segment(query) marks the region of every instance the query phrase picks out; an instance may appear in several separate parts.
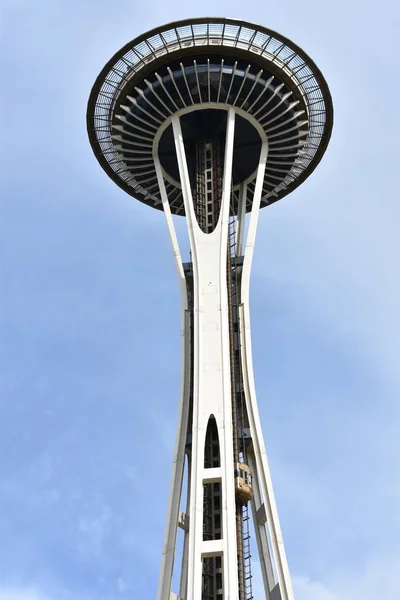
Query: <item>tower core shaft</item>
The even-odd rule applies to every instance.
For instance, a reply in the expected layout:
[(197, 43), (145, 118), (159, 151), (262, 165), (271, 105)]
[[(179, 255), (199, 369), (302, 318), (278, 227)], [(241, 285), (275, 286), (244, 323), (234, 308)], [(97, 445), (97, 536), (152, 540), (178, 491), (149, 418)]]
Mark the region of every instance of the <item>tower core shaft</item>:
[[(176, 446), (177, 452), (171, 487), (170, 505), (159, 588), (159, 600), (169, 600), (177, 528), (181, 520), (185, 528), (185, 536), (179, 597), (197, 600), (221, 600), (225, 598), (248, 600), (252, 597), (252, 584), (248, 504), (252, 504), (253, 512), (258, 520), (255, 526), (266, 593), (287, 600), (293, 599), (289, 574), (268, 469), (255, 398), (252, 394), (252, 368), (247, 358), (250, 342), (248, 315), (248, 286), (255, 235), (268, 152), (268, 141), (262, 138), (247, 237), (244, 245), (244, 209), (247, 199), (246, 186), (242, 185), (240, 190), (238, 218), (231, 215), (233, 200), (232, 174), (236, 113), (230, 106), (226, 110), (226, 138), (196, 143), (196, 171), (190, 176), (180, 116), (172, 116), (172, 127), (190, 241), (191, 261), (183, 265), (176, 246), (177, 242), (169, 212), (161, 164), (156, 156), (158, 182), (162, 191), (181, 284), (184, 330), (182, 399)], [(260, 513), (269, 513), (274, 527), (270, 533), (279, 583), (275, 578), (264, 521), (258, 522)], [(188, 462), (188, 501), (185, 515), (179, 512), (185, 454)]]

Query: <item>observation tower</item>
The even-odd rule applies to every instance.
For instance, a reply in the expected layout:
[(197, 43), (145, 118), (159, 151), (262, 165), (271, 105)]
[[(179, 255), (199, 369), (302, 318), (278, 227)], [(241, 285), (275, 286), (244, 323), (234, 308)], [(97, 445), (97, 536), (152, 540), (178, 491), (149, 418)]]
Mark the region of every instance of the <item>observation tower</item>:
[[(87, 111), (87, 128), (93, 151), (104, 170), (126, 193), (156, 209), (164, 212), (177, 268), (181, 297), (181, 385), (177, 432), (157, 600), (252, 600), (251, 556), (260, 562), (266, 600), (290, 600), (294, 598), (257, 406), (252, 364), (249, 306), (249, 280), (260, 208), (266, 207), (290, 193), (310, 175), (324, 154), (331, 134), (333, 115), (330, 93), (323, 76), (311, 59), (297, 46), (283, 36), (260, 26), (226, 18), (195, 18), (158, 27), (127, 44), (104, 67), (92, 88)], [(191, 254), (182, 260), (172, 215), (180, 215), (186, 219)], [(181, 571), (178, 590), (171, 590), (178, 527), (184, 531), (182, 561), (174, 566)], [(249, 518), (253, 519), (255, 543), (250, 546)], [(182, 485), (186, 461), (187, 486)], [(188, 497), (180, 499), (184, 488)]]

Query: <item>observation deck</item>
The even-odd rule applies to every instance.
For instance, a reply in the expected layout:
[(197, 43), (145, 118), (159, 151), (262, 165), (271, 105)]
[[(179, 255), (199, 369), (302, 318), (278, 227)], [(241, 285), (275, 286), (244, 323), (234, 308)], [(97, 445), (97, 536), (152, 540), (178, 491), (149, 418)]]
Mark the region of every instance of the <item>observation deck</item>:
[(268, 141), (268, 154), (262, 192), (261, 207), (269, 205), (291, 192), (309, 176), (322, 158), (330, 138), (333, 121), (332, 101), (325, 79), (312, 60), (297, 46), (283, 36), (261, 26), (225, 18), (200, 18), (176, 22), (154, 29), (130, 42), (111, 59), (99, 74), (90, 95), (87, 114), (87, 128), (93, 151), (104, 170), (125, 191), (142, 202), (162, 211), (162, 205), (154, 161), (156, 154), (160, 160), (166, 184), (171, 213), (184, 216), (185, 212), (171, 125), (172, 115), (180, 116), (190, 178), (194, 180), (196, 168), (196, 142), (213, 138), (225, 139), (227, 109), (232, 107), (236, 114), (232, 177), (233, 192), (231, 214), (237, 214), (239, 189), (242, 184), (247, 184), (247, 212), (251, 210), (262, 139)]

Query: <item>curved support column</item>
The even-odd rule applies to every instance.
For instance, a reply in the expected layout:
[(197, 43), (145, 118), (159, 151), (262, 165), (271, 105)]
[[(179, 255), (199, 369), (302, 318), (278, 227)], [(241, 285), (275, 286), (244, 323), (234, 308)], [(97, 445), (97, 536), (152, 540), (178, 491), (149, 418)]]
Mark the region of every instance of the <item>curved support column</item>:
[(272, 562), (265, 525), (263, 506), (254, 453), (248, 450), (247, 455), (248, 464), (253, 475), (252, 484), (253, 489), (252, 510), (253, 521), (256, 540), (265, 593), (266, 595), (266, 600), (271, 600), (271, 591), (275, 585), (275, 580)]
[[(254, 250), (254, 246), (262, 192), (262, 186), (268, 150), (267, 143), (264, 143), (262, 147), (247, 238), (243, 267), (242, 277), (240, 323), (242, 355), (242, 367), (247, 411), (254, 451), (256, 467), (256, 471), (253, 475), (258, 477), (262, 493), (273, 552), (278, 577), (281, 600), (294, 600), (292, 587), (273, 489), (260, 421), (256, 397), (252, 360), (249, 302), (249, 295), (250, 273)], [(267, 565), (263, 570), (267, 573)]]
[(235, 252), (236, 256), (241, 256), (243, 251), (243, 245), (245, 230), (246, 209), (247, 197), (247, 183), (243, 182), (240, 187), (239, 192), (238, 212), (237, 217), (237, 227), (235, 241)]
[(190, 332), (190, 321), (187, 303), (187, 295), (185, 279), (179, 247), (173, 222), (160, 163), (156, 153), (153, 157), (164, 210), (178, 274), (181, 300), (181, 315), (180, 319), (181, 339), (181, 368), (180, 399), (178, 411), (178, 422), (175, 443), (167, 515), (158, 591), (156, 600), (170, 600), (170, 594), (176, 545), (176, 541), (184, 468), (186, 439), (187, 435), (189, 406)]
[[(181, 573), (180, 588), (180, 598), (184, 599), (187, 598), (188, 572), (188, 560), (189, 538), (189, 526), (184, 535), (184, 541), (182, 557)], [(189, 519), (190, 511), (190, 492), (191, 470), (191, 457), (187, 455), (187, 489), (186, 510), (186, 514)]]

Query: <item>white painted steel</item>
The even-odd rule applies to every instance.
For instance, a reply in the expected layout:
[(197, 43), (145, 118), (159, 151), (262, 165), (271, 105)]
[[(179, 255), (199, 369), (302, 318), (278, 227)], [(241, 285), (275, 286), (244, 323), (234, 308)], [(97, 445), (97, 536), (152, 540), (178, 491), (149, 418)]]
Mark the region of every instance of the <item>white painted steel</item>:
[[(188, 472), (188, 491), (184, 545), (181, 570), (180, 598), (187, 600), (202, 600), (202, 557), (222, 555), (224, 568), (224, 599), (238, 600), (238, 589), (233, 456), (228, 310), (226, 258), (229, 224), (229, 208), (232, 189), (232, 169), (235, 114), (242, 111), (236, 107), (227, 107), (227, 125), (222, 198), (219, 220), (213, 232), (206, 234), (201, 231), (195, 213), (179, 116), (198, 107), (187, 107), (167, 120), (172, 124), (192, 257), (194, 290), (193, 331), (193, 421), (191, 457)], [(291, 582), (280, 527), (256, 401), (252, 361), (249, 308), (249, 282), (269, 143), (263, 134), (246, 243), (242, 276), (240, 317), (241, 355), (246, 404), (254, 452), (249, 452), (249, 462), (253, 477), (254, 498), (252, 503), (255, 529), (266, 599), (271, 600), (272, 589), (277, 590), (264, 520), (258, 522), (257, 517), (264, 506), (282, 600), (294, 600)], [(181, 315), (182, 355), (181, 394), (171, 487), (158, 595), (157, 600), (169, 600), (175, 551), (176, 535), (180, 517), (179, 508), (182, 484), (188, 416), (189, 384), (189, 325), (185, 276), (167, 195), (163, 172), (157, 153), (159, 139), (167, 124), (163, 124), (154, 140), (153, 155), (157, 178), (179, 277), (182, 309)], [(222, 493), (222, 540), (203, 541), (203, 484), (212, 481), (220, 481)], [(220, 468), (204, 469), (204, 450), (207, 425), (211, 415), (216, 418), (220, 445)], [(243, 250), (247, 183), (240, 190), (235, 254), (240, 256)]]
[(275, 584), (272, 562), (265, 525), (265, 521), (260, 523), (258, 521), (258, 516), (261, 505), (261, 495), (255, 458), (252, 452), (248, 452), (248, 462), (252, 475), (252, 479), (253, 497), (251, 505), (252, 509), (253, 522), (262, 575), (266, 600), (270, 600), (270, 590), (272, 590)]
[(220, 467), (215, 467), (211, 468), (204, 468), (203, 471), (203, 483), (213, 483), (221, 480), (221, 471)]
[(184, 540), (182, 556), (181, 572), (180, 583), (180, 598), (187, 599), (188, 567), (189, 536), (190, 519), (188, 515), (190, 510), (190, 492), (191, 470), (191, 458), (187, 455), (187, 487), (186, 510), (186, 514), (189, 521), (189, 526), (187, 530), (184, 535)]
[(189, 519), (186, 513), (180, 511), (178, 517), (178, 526), (184, 531), (188, 531), (189, 529)]
[(240, 256), (242, 255), (245, 230), (246, 208), (247, 198), (247, 184), (245, 181), (240, 187), (239, 192), (239, 196), (237, 216), (237, 224), (235, 244), (235, 255)]
[(158, 156), (153, 156), (159, 187), (178, 274), (181, 300), (181, 380), (180, 399), (178, 413), (178, 422), (175, 443), (166, 526), (160, 571), (160, 575), (157, 600), (169, 600), (170, 595), (175, 553), (180, 501), (181, 496), (185, 456), (185, 449), (188, 421), (189, 397), (189, 381), (190, 331), (189, 314), (187, 308), (187, 296), (185, 279), (179, 247), (173, 222), (160, 163)]
[(187, 311), (187, 300), (185, 276), (184, 274), (181, 255), (170, 208), (160, 161), (157, 153), (158, 147), (153, 152), (153, 159), (155, 167), (164, 212), (167, 223), (170, 240), (172, 245), (175, 262), (179, 280), (180, 291), (181, 293), (182, 307)]
[(263, 437), (256, 398), (252, 359), (249, 301), (249, 294), (250, 274), (260, 207), (263, 179), (268, 150), (268, 145), (263, 143), (261, 152), (246, 243), (242, 275), (241, 290), (241, 297), (242, 303), (240, 313), (241, 357), (247, 410), (255, 458), (256, 473), (252, 475), (258, 477), (265, 506), (273, 554), (277, 571), (282, 600), (294, 600), (293, 592), (279, 520)]
[[(264, 130), (257, 120), (252, 117), (249, 113), (237, 106), (233, 107), (228, 104), (213, 102), (204, 102), (202, 105), (194, 104), (181, 109), (176, 112), (174, 116), (180, 117), (186, 114), (200, 110), (213, 109), (225, 111), (232, 110), (238, 115), (245, 119), (257, 130), (262, 142), (268, 141)], [(158, 148), (161, 137), (164, 132), (172, 122), (173, 116), (171, 116), (160, 126), (153, 139), (153, 156), (158, 154)], [(173, 185), (174, 187), (179, 188), (182, 186), (182, 182), (178, 182), (163, 170), (164, 179)], [(256, 175), (256, 170), (243, 183), (248, 184), (253, 181)], [(234, 189), (238, 189), (240, 185), (236, 185)]]
[[(189, 541), (189, 561), (187, 599), (201, 600), (202, 590), (202, 555), (213, 555), (217, 552), (223, 555), (224, 569), (224, 599), (229, 600), (238, 600), (238, 590), (233, 457), (228, 309), (226, 260), (231, 188), (235, 111), (228, 109), (223, 184), (220, 217), (216, 227), (212, 233), (206, 234), (201, 231), (194, 210), (180, 121), (178, 116), (172, 117), (172, 123), (192, 254), (194, 287), (193, 373), (193, 421), (191, 495)], [(222, 539), (203, 543), (203, 497), (205, 436), (210, 415), (215, 417), (219, 435), (220, 449), (222, 506)], [(215, 327), (204, 327), (204, 323), (214, 323)]]

